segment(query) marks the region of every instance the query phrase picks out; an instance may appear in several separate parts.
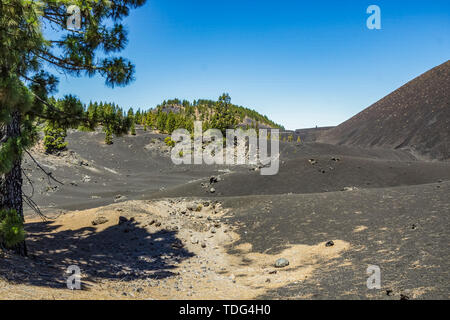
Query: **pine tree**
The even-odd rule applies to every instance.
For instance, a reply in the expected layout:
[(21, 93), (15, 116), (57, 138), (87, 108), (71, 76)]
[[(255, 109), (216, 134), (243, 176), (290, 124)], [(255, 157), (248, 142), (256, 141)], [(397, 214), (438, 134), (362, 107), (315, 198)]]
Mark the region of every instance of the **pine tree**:
[[(89, 124), (89, 119), (84, 114), (83, 108), (79, 109), (73, 99), (64, 99), (62, 110), (55, 107), (47, 96), (56, 90), (57, 82), (56, 77), (44, 71), (44, 67), (49, 66), (64, 73), (76, 76), (86, 75), (91, 76), (98, 74), (104, 77), (107, 85), (111, 86), (128, 84), (133, 78), (134, 66), (122, 57), (110, 57), (110, 54), (122, 50), (125, 46), (127, 39), (121, 20), (129, 14), (129, 9), (138, 7), (144, 4), (146, 0), (131, 0), (111, 1), (85, 0), (76, 2), (83, 16), (80, 30), (67, 29), (66, 1), (43, 0), (39, 1), (19, 0), (1, 0), (0, 5), (0, 155), (0, 215), (2, 226), (7, 216), (15, 212), (23, 222), (22, 175), (21, 162), (23, 153), (33, 145), (37, 139), (35, 124), (37, 117), (52, 121), (64, 127), (81, 123)], [(0, 242), (14, 246), (16, 252), (26, 255), (25, 242), (12, 243), (3, 237), (10, 232), (2, 232)], [(56, 32), (43, 34), (44, 24)], [(97, 60), (96, 53), (101, 53), (102, 58)], [(22, 226), (14, 226), (12, 230), (19, 230)]]

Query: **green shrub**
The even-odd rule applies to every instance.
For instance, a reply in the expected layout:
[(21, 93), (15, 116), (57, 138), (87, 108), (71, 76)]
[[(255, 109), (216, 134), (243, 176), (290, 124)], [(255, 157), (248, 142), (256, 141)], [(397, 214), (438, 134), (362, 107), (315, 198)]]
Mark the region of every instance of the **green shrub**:
[(47, 153), (53, 153), (64, 150), (67, 146), (67, 142), (65, 142), (65, 137), (66, 139), (67, 134), (66, 130), (58, 127), (51, 123), (47, 123), (46, 127), (44, 129), (44, 148)]
[(164, 143), (165, 142), (167, 146), (172, 147), (176, 146), (175, 145), (175, 142), (170, 138), (172, 137), (167, 137), (164, 139)]
[(21, 242), (25, 240), (25, 232), (23, 227), (23, 223), (21, 217), (17, 214), (15, 210), (0, 210), (0, 243), (4, 244), (8, 248), (12, 247)]
[(133, 121), (131, 125), (131, 135), (135, 136), (136, 135), (135, 122)]

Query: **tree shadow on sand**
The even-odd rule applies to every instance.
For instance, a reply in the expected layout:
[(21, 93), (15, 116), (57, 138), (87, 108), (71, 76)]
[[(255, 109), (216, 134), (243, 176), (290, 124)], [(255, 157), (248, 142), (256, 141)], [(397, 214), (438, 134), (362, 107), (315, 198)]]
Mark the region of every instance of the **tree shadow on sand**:
[(123, 224), (111, 226), (101, 232), (92, 227), (86, 227), (75, 230), (54, 231), (61, 226), (47, 222), (28, 223), (26, 229), (29, 236), (27, 242), (30, 254), (29, 258), (15, 257), (8, 259), (0, 259), (0, 275), (11, 283), (50, 287), (55, 288), (65, 288), (67, 279), (70, 275), (67, 271), (68, 266), (75, 265), (81, 269), (83, 286), (88, 286), (89, 282), (93, 282), (105, 279), (124, 281), (131, 281), (141, 279), (164, 279), (175, 274), (176, 265), (194, 254), (184, 249), (176, 231), (161, 230), (151, 234), (134, 221), (129, 221)]

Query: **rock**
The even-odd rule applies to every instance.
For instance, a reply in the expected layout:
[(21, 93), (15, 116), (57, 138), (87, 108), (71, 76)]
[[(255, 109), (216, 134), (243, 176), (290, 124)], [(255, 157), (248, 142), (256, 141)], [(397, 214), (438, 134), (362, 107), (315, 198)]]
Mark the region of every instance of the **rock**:
[(214, 234), (216, 233), (216, 229), (215, 228), (211, 228), (210, 232)]
[(120, 216), (119, 219), (119, 225), (123, 224), (124, 223), (128, 222), (128, 219), (126, 217), (122, 216)]
[(99, 217), (98, 217), (92, 221), (92, 225), (97, 226), (95, 225), (100, 225), (105, 223), (108, 222), (108, 219), (102, 216), (101, 216)]
[(335, 161), (336, 162), (340, 161), (340, 158), (336, 157), (333, 157), (332, 156), (331, 161)]
[(127, 197), (125, 196), (120, 195), (116, 195), (114, 198), (114, 202), (122, 201), (127, 199)]
[(218, 178), (214, 176), (211, 176), (209, 182), (210, 180), (210, 184), (213, 184), (218, 182)]
[(205, 207), (209, 207), (210, 203), (208, 201), (204, 201), (206, 202), (203, 202), (203, 206)]
[(352, 191), (359, 190), (355, 187), (345, 187), (341, 190), (344, 191)]
[(206, 243), (203, 242), (201, 245), (202, 248), (206, 248)]
[(161, 222), (156, 222), (155, 225), (155, 227), (160, 227), (161, 226)]
[(192, 211), (194, 211), (196, 207), (192, 204), (189, 204), (186, 206), (187, 210)]
[(310, 159), (308, 160), (311, 165), (313, 165), (317, 164), (317, 161), (314, 159)]
[(410, 299), (409, 296), (402, 294), (400, 294), (400, 300), (409, 300)]
[(275, 267), (280, 268), (281, 268), (285, 267), (289, 265), (289, 261), (288, 260), (284, 258), (279, 258), (281, 259), (276, 260), (275, 265)]
[(391, 289), (387, 289), (386, 291), (386, 295), (388, 296), (392, 296), (393, 295), (393, 291)]
[(211, 188), (210, 191), (210, 193), (215, 193), (216, 189), (215, 191), (215, 188)]
[(334, 246), (334, 242), (332, 240), (328, 241), (325, 245), (327, 247), (329, 247)]
[(90, 165), (86, 162), (82, 160), (79, 162), (80, 167), (81, 166), (88, 166)]

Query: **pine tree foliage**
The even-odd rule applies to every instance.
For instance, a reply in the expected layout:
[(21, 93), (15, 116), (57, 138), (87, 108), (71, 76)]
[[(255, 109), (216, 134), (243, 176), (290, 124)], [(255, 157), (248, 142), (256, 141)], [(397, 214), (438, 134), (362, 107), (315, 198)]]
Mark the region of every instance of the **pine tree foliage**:
[[(127, 59), (114, 55), (123, 49), (127, 42), (127, 33), (121, 22), (129, 14), (130, 10), (144, 4), (146, 0), (1, 0), (0, 5), (0, 191), (0, 209), (2, 213), (0, 222), (3, 228), (14, 222), (6, 212), (14, 211), (23, 220), (21, 192), (21, 161), (24, 151), (30, 148), (37, 140), (35, 123), (37, 119), (46, 119), (61, 128), (83, 124), (87, 127), (94, 125), (84, 116), (83, 107), (74, 96), (65, 97), (58, 108), (48, 96), (57, 89), (58, 79), (44, 70), (49, 67), (61, 73), (77, 76), (87, 75), (91, 77), (97, 74), (105, 78), (105, 84), (112, 87), (125, 85), (133, 80), (134, 67)], [(81, 28), (77, 30), (69, 30), (67, 26), (67, 7), (71, 5), (78, 5), (81, 13)], [(53, 32), (43, 34), (44, 27), (52, 28)], [(14, 232), (21, 229), (20, 225), (10, 229)], [(119, 130), (114, 124), (108, 123), (113, 130)], [(26, 248), (20, 252), (26, 254)]]

